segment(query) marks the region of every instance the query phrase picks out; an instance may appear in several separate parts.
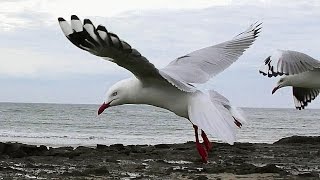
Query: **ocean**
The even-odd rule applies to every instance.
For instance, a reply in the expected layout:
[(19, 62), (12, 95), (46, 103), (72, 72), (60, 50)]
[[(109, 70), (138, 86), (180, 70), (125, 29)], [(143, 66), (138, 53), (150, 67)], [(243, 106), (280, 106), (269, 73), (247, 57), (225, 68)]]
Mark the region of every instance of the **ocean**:
[[(126, 145), (137, 144), (183, 143), (189, 141), (194, 141), (194, 131), (190, 122), (166, 110), (145, 105), (127, 105), (108, 108), (102, 115), (97, 116), (98, 105), (43, 104), (29, 103), (0, 103), (0, 142), (18, 142), (37, 145), (41, 144), (54, 147), (67, 146), (88, 146), (92, 147), (98, 144), (103, 144), (108, 145), (121, 143)], [(316, 136), (320, 136), (320, 110), (314, 109), (308, 109), (300, 111), (293, 109), (283, 109), (241, 108), (246, 114), (248, 123), (243, 126), (238, 132), (238, 142), (251, 142), (272, 143), (284, 137), (295, 135)], [(216, 138), (209, 137), (211, 140), (218, 141)]]

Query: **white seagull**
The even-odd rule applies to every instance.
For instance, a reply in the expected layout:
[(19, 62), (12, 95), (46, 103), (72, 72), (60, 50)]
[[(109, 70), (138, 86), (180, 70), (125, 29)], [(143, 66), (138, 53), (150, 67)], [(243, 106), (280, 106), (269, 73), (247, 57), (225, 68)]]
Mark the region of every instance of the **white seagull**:
[[(231, 40), (195, 51), (176, 59), (163, 68), (158, 69), (136, 50), (131, 47), (128, 43), (122, 40), (115, 34), (107, 31), (105, 27), (100, 25), (96, 28), (89, 19), (84, 19), (83, 25), (77, 16), (71, 15), (71, 25), (61, 17), (57, 19), (65, 36), (75, 45), (80, 48), (104, 59), (115, 63), (133, 73), (133, 77), (122, 80), (110, 87), (106, 94), (106, 99), (99, 109), (97, 114), (101, 114), (107, 107), (128, 104), (146, 104), (151, 105), (169, 110), (173, 112), (177, 115), (188, 119), (193, 125), (195, 131), (196, 145), (198, 151), (203, 161), (207, 163), (208, 153), (212, 146), (208, 139), (206, 133), (223, 140), (230, 144), (234, 143), (236, 139), (235, 135), (237, 127), (241, 127), (245, 120), (239, 111), (234, 108), (227, 99), (215, 91), (211, 90), (207, 92), (202, 92), (193, 85), (207, 82), (210, 78), (226, 69), (242, 55), (244, 51), (252, 45), (261, 29), (261, 24), (254, 24)], [(204, 143), (200, 144), (198, 135), (200, 132)]]
[(286, 75), (278, 81), (276, 87), (272, 90), (272, 94), (282, 87), (291, 86), (293, 87), (293, 96), (295, 107), (300, 110), (305, 108), (310, 101), (314, 100), (318, 96), (320, 87), (320, 61), (317, 60), (303, 53), (295, 51), (285, 50), (277, 50), (274, 54), (266, 59), (264, 64), (261, 68), (259, 72), (265, 76), (272, 77)]

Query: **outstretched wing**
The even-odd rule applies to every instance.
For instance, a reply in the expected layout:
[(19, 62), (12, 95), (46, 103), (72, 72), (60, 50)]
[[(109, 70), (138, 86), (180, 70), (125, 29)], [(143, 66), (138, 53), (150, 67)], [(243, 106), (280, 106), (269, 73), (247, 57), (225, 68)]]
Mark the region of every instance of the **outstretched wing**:
[(278, 50), (271, 56), (270, 56), (265, 60), (264, 65), (260, 68), (259, 72), (265, 76), (271, 77), (275, 77), (279, 75), (281, 76), (284, 75), (292, 75), (301, 73), (307, 71), (313, 70), (317, 68), (320, 68), (320, 62), (317, 60), (303, 53), (295, 51), (285, 50)]
[(320, 90), (318, 89), (307, 88), (293, 87), (293, 95), (294, 101), (296, 108), (300, 110), (305, 108), (308, 104), (309, 103), (317, 97), (320, 92)]
[(156, 78), (162, 80), (164, 80), (162, 76), (159, 73), (158, 69), (136, 50), (132, 48), (129, 44), (122, 40), (115, 34), (107, 31), (107, 30), (104, 26), (100, 25), (96, 28), (89, 19), (84, 19), (83, 25), (77, 16), (73, 15), (71, 17), (71, 25), (66, 21), (62, 18), (58, 18), (59, 24), (66, 37), (75, 45), (80, 48), (90, 53), (115, 63), (120, 66), (130, 71), (139, 79), (143, 81), (149, 78)]
[(250, 47), (257, 38), (261, 28), (261, 24), (254, 23), (256, 24), (251, 25), (248, 29), (235, 37), (232, 40), (198, 50), (184, 56), (180, 57), (173, 61), (167, 66), (164, 68), (159, 70), (161, 75), (165, 77), (169, 77), (175, 80), (183, 83), (187, 86), (191, 86), (190, 82), (191, 83), (204, 83), (214, 76), (221, 72), (228, 67), (234, 62), (243, 54), (246, 49)]

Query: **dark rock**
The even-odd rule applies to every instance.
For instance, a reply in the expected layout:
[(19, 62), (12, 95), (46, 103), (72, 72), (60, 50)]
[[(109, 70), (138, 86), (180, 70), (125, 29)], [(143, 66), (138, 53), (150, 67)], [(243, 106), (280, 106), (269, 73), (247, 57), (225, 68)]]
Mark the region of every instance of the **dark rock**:
[(182, 151), (189, 150), (189, 148), (187, 147), (178, 147), (174, 149), (177, 150)]
[(311, 177), (312, 179), (312, 177), (316, 178), (320, 178), (320, 173), (318, 173), (314, 171), (311, 172), (298, 174), (299, 177), (306, 177), (304, 178)]
[(29, 145), (23, 144), (22, 146), (21, 144), (20, 150), (26, 153), (27, 154), (32, 155), (30, 154), (34, 154), (37, 150), (38, 152), (38, 147), (34, 145)]
[(129, 156), (131, 152), (130, 149), (126, 149), (121, 152), (121, 153), (126, 155)]
[(125, 148), (123, 144), (114, 144), (109, 146), (110, 148), (114, 148), (120, 151), (121, 150), (125, 150)]
[(245, 163), (242, 164), (237, 166), (236, 167), (234, 172), (237, 174), (246, 174), (257, 173), (261, 173), (256, 169), (260, 167), (257, 167), (251, 164)]
[(75, 171), (67, 172), (62, 173), (63, 176), (70, 176), (74, 177), (81, 176), (85, 176), (89, 174), (85, 174), (85, 173), (78, 170), (73, 170)]
[(0, 143), (0, 154), (4, 153), (6, 148), (6, 144), (1, 142)]
[(27, 152), (26, 154), (25, 152), (21, 150), (16, 150), (18, 151), (15, 151), (9, 154), (10, 157), (15, 158), (19, 158), (26, 157), (27, 156)]
[(204, 175), (199, 175), (201, 176), (197, 176), (197, 177), (193, 179), (196, 180), (209, 180), (207, 179), (209, 178)]
[[(0, 178), (9, 179), (13, 179), (17, 177), (17, 173), (22, 174), (18, 176), (22, 178), (27, 174), (30, 174), (48, 179), (119, 179), (125, 177), (131, 177), (129, 172), (135, 173), (137, 179), (171, 179), (175, 178), (188, 179), (207, 179), (218, 173), (226, 173), (226, 177), (230, 172), (232, 177), (237, 177), (237, 174), (253, 174), (254, 178), (256, 173), (269, 173), (270, 179), (319, 179), (319, 163), (320, 144), (311, 144), (293, 145), (289, 143), (280, 145), (257, 143), (238, 143), (233, 146), (218, 142), (214, 144), (214, 148), (209, 154), (209, 163), (203, 164), (198, 154), (193, 141), (189, 143), (175, 144), (163, 144), (152, 146), (131, 145), (127, 146), (119, 144), (109, 146), (101, 145), (97, 145), (97, 148), (79, 147), (75, 149), (71, 147), (61, 148), (51, 148), (48, 150), (46, 146), (37, 147), (16, 143), (2, 143), (2, 151), (6, 153), (0, 154)], [(256, 164), (268, 164), (263, 167), (257, 167)], [(7, 146), (11, 148), (7, 151)], [(182, 161), (188, 161), (184, 164)], [(252, 177), (246, 175), (243, 177)]]
[(153, 146), (156, 148), (159, 149), (167, 149), (171, 147), (167, 144), (158, 144)]
[(73, 151), (72, 152), (66, 153), (65, 157), (69, 157), (69, 159), (71, 159), (79, 156), (83, 153), (79, 152)]
[(213, 167), (209, 167), (205, 169), (205, 173), (206, 172), (210, 174), (223, 173), (224, 173), (226, 168), (222, 166), (215, 166)]
[(96, 149), (100, 149), (98, 150), (102, 149), (106, 149), (108, 146), (101, 144), (97, 144)]
[(105, 161), (111, 163), (117, 163), (118, 161), (116, 159), (112, 158), (106, 158)]
[(320, 136), (291, 136), (293, 137), (289, 137), (283, 138), (275, 142), (274, 144), (319, 144), (320, 142)]
[(127, 146), (129, 147), (131, 152), (134, 153), (146, 153), (147, 152), (145, 148), (141, 148), (140, 146), (130, 145), (132, 146)]
[(48, 150), (47, 146), (41, 145), (40, 145), (38, 149), (38, 150), (42, 152), (43, 151), (48, 151)]
[(100, 167), (91, 169), (87, 169), (82, 172), (86, 174), (101, 175), (109, 175), (110, 173), (107, 168), (108, 167), (102, 166)]
[(94, 150), (95, 149), (88, 147), (81, 146), (77, 147), (74, 151), (81, 152), (81, 153), (90, 152)]
[(232, 160), (233, 163), (237, 164), (241, 164), (245, 162), (245, 159), (244, 159), (240, 157), (234, 157)]
[(275, 166), (277, 165), (272, 164), (268, 164), (268, 165), (261, 167), (257, 167), (256, 169), (256, 173), (279, 173), (284, 172), (283, 170), (277, 167)]
[(6, 154), (10, 154), (16, 151), (20, 148), (22, 144), (20, 143), (6, 143), (5, 152)]
[(70, 153), (74, 152), (73, 151), (73, 148), (71, 147), (61, 147), (57, 148), (49, 148), (49, 152), (48, 155), (51, 156), (55, 156), (68, 157)]

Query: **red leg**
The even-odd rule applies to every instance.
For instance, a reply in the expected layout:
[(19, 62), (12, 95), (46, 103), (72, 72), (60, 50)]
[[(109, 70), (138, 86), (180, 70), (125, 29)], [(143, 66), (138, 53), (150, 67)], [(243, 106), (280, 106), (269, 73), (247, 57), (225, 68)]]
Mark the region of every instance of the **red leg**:
[(203, 146), (199, 141), (198, 134), (198, 127), (195, 125), (193, 125), (195, 132), (196, 141), (196, 145), (198, 152), (201, 157), (203, 162), (206, 163), (207, 163), (208, 158), (208, 154), (206, 150)]
[(211, 150), (213, 145), (212, 144), (209, 140), (206, 134), (202, 129), (201, 131), (201, 135), (203, 139), (205, 147), (208, 153), (210, 150)]

